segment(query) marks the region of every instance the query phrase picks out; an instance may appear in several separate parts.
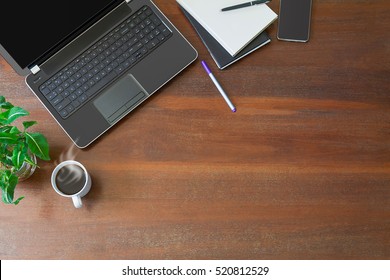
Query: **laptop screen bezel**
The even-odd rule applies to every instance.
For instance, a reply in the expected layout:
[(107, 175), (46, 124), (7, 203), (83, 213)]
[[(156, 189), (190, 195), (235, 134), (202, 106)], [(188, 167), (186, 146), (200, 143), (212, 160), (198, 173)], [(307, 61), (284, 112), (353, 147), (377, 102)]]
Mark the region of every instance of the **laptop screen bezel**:
[(35, 65), (40, 65), (54, 54), (60, 50), (70, 42), (85, 31), (85, 30), (89, 28), (111, 10), (117, 6), (121, 4), (127, 2), (124, 0), (112, 0), (107, 6), (106, 8), (99, 13), (92, 19), (87, 22), (75, 32), (74, 32), (73, 36), (70, 36), (61, 41), (50, 49), (45, 52), (46, 53), (37, 58), (31, 63), (24, 68), (20, 66), (18, 62), (14, 59), (4, 47), (0, 43), (0, 54), (6, 61), (14, 70), (18, 74), (22, 76), (26, 76), (31, 74), (31, 68)]

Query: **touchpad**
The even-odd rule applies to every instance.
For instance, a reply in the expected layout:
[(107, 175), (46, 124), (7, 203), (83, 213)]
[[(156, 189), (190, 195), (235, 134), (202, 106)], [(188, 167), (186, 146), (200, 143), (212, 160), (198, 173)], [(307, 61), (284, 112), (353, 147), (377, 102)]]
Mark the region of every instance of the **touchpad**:
[(106, 119), (110, 123), (112, 123), (125, 114), (130, 111), (138, 104), (147, 97), (145, 91), (142, 87), (137, 81), (131, 74), (127, 74), (104, 90), (102, 94), (93, 102), (95, 106), (99, 111)]

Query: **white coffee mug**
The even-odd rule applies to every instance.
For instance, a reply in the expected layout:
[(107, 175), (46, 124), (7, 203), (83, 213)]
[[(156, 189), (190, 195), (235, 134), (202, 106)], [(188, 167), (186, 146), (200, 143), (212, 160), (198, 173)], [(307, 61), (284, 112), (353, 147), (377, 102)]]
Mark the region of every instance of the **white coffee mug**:
[(62, 196), (72, 198), (73, 203), (76, 208), (82, 207), (82, 203), (81, 198), (87, 194), (90, 190), (92, 184), (90, 175), (84, 166), (80, 162), (72, 160), (68, 160), (62, 162), (56, 166), (52, 173), (51, 180), (52, 186), (57, 193)]

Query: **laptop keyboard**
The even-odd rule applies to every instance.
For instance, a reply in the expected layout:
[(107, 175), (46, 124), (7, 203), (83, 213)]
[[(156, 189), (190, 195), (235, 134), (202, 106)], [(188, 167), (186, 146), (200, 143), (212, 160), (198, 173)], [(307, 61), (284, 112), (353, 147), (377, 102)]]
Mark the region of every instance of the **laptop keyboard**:
[(167, 39), (172, 33), (153, 11), (148, 5), (143, 7), (119, 24), (114, 29), (74, 60), (43, 84), (39, 88), (42, 93), (53, 106), (63, 119), (67, 118), (89, 100), (95, 96), (99, 90), (112, 81), (119, 75), (133, 66), (150, 53)]

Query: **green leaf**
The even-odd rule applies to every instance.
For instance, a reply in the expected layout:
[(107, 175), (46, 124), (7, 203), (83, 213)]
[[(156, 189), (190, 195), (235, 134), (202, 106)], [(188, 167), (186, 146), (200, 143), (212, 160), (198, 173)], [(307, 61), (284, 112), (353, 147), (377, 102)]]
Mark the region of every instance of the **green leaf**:
[(39, 167), (28, 155), (27, 153), (26, 156), (24, 160), (26, 162), (31, 165), (39, 168)]
[(1, 143), (0, 146), (0, 161), (6, 165), (12, 164), (11, 160), (10, 159), (12, 156), (12, 150), (9, 149), (10, 145), (8, 144)]
[(4, 96), (0, 96), (0, 108), (3, 109), (9, 109), (13, 107), (13, 105), (11, 103), (7, 102), (6, 101), (5, 97)]
[(13, 107), (10, 109), (0, 114), (0, 118), (4, 124), (10, 124), (14, 121), (20, 117), (29, 115), (29, 112), (28, 112), (22, 108), (18, 107)]
[[(7, 149), (8, 145), (2, 144), (0, 148), (0, 161), (3, 166), (3, 168), (7, 168), (8, 166), (12, 166), (12, 162), (10, 158), (12, 157), (12, 150), (11, 152), (8, 148)], [(2, 170), (0, 170), (0, 172), (2, 172)], [(1, 174), (3, 173), (0, 173)]]
[(0, 132), (0, 143), (11, 144), (16, 144), (17, 142), (18, 137), (17, 135), (3, 132)]
[(20, 169), (22, 167), (25, 157), (26, 157), (27, 149), (24, 147), (22, 147), (18, 146), (14, 148), (12, 157), (12, 161), (14, 165), (16, 170)]
[(38, 123), (35, 121), (26, 121), (22, 123), (24, 124), (23, 125), (25, 130), (34, 125)]
[(1, 182), (2, 196), (2, 198), (3, 202), (7, 204), (13, 204), (17, 205), (24, 197), (20, 197), (16, 200), (14, 202), (14, 194), (15, 188), (18, 182), (18, 177), (10, 172), (9, 169), (2, 174)]
[(12, 126), (2, 126), (0, 129), (0, 134), (2, 132), (6, 133), (10, 133), (10, 132), (12, 128)]
[(50, 160), (49, 151), (49, 146), (46, 138), (40, 133), (29, 133), (25, 132), (27, 143), (30, 150), (35, 155), (43, 160)]
[(14, 107), (11, 103), (7, 102), (1, 102), (0, 104), (0, 108), (5, 109), (9, 109), (13, 107)]
[(15, 126), (13, 126), (9, 132), (9, 133), (14, 134), (19, 134), (22, 132)]
[(25, 197), (23, 196), (21, 197), (20, 197), (12, 203), (15, 205), (19, 204), (19, 202)]

